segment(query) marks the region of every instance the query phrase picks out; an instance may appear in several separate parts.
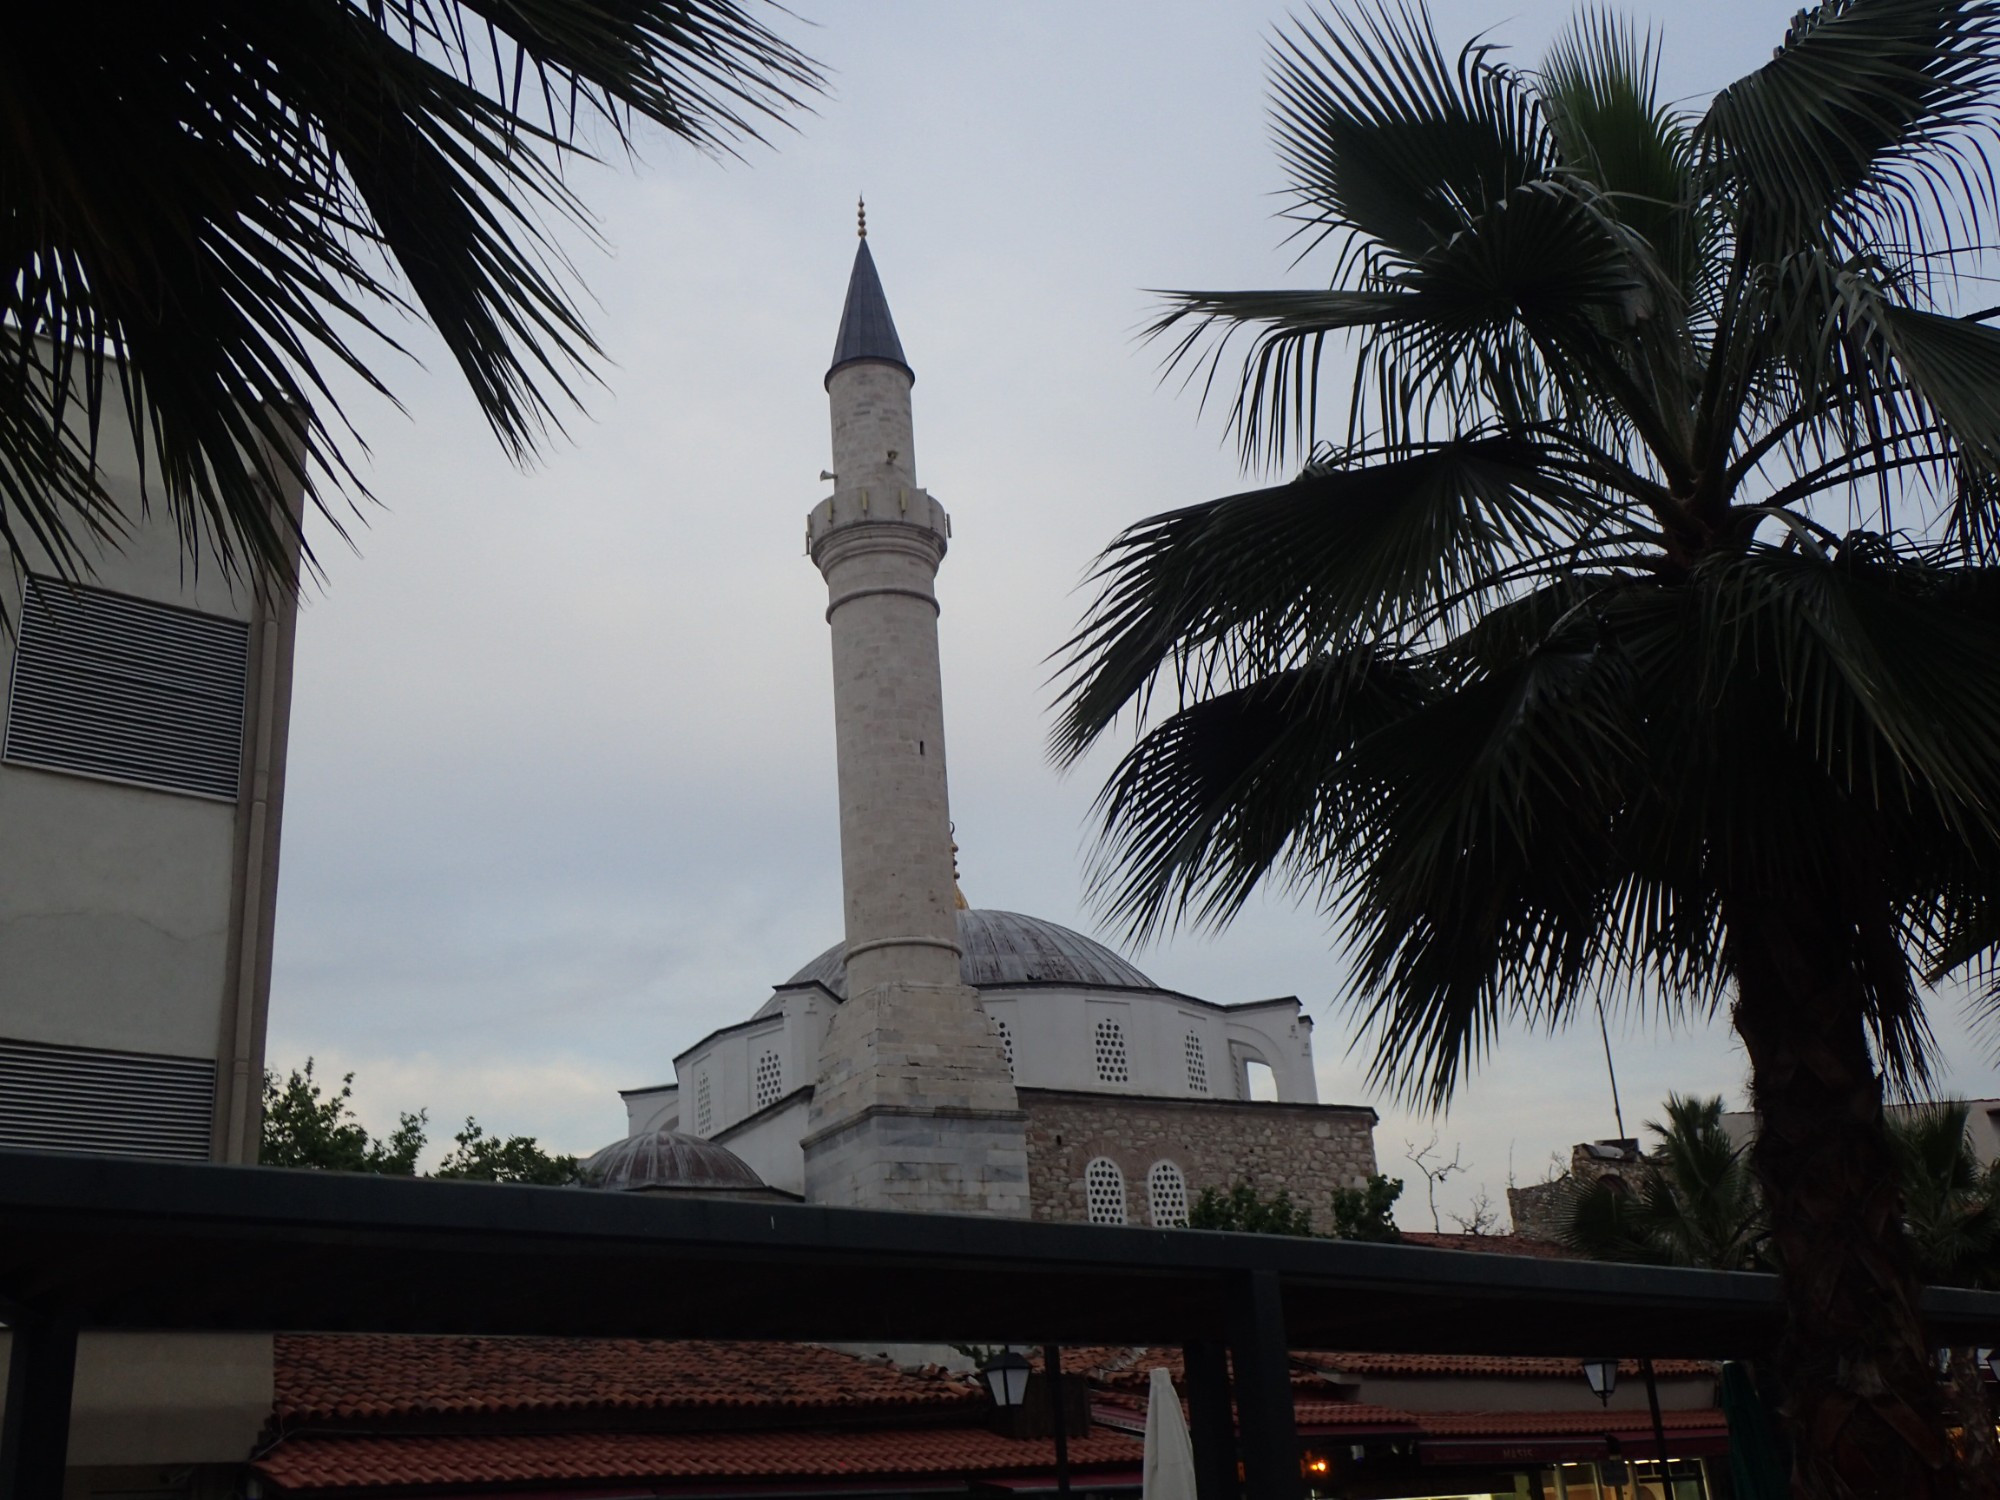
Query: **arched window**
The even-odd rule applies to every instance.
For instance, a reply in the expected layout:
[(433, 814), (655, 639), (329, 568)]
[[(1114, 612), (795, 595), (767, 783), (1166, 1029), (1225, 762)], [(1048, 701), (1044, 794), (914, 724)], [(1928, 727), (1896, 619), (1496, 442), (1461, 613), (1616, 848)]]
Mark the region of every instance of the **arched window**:
[(1185, 1048), (1188, 1087), (1190, 1092), (1205, 1095), (1209, 1093), (1205, 1056), (1199, 1034), (1191, 1029), (1186, 1035)]
[(1006, 1020), (995, 1017), (994, 1022), (1003, 1050), (1003, 1054), (1011, 1076), (1015, 1068), (1015, 1057), (1013, 1040), (1010, 1028)]
[(708, 1073), (704, 1070), (698, 1075), (696, 1093), (696, 1134), (705, 1137), (709, 1135), (713, 1126), (712, 1096)]
[(1128, 1082), (1129, 1074), (1125, 1041), (1122, 1026), (1117, 1020), (1105, 1018), (1097, 1021), (1095, 1028), (1095, 1060), (1097, 1075), (1102, 1082), (1122, 1084)]
[(1088, 1164), (1085, 1175), (1086, 1201), (1089, 1222), (1096, 1224), (1124, 1224), (1128, 1222), (1125, 1186), (1122, 1174), (1116, 1164), (1105, 1158), (1096, 1158)]
[(760, 1110), (775, 1102), (782, 1094), (782, 1070), (778, 1052), (768, 1049), (759, 1058), (755, 1072), (755, 1107)]
[(1188, 1221), (1188, 1197), (1186, 1181), (1181, 1169), (1170, 1160), (1155, 1163), (1148, 1175), (1148, 1193), (1150, 1214), (1153, 1225), (1161, 1227), (1184, 1227)]

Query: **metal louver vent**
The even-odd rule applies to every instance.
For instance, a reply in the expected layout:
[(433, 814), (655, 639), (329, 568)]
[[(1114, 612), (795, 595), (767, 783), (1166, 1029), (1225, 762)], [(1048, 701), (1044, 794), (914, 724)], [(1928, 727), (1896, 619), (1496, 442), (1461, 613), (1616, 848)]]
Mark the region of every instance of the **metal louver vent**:
[(248, 628), (245, 623), (34, 577), (19, 612), (4, 749), (0, 755), (16, 763), (107, 778), (231, 801), (238, 795), (248, 654)]
[(202, 1159), (209, 1157), (216, 1068), (212, 1060), (93, 1050), (0, 1040), (0, 1146), (32, 1149)]

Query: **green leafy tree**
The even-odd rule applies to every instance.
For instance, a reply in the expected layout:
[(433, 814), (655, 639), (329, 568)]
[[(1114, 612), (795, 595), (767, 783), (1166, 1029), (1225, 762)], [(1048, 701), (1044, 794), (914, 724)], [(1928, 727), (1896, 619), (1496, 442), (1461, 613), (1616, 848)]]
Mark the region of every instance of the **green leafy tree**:
[[(264, 1111), (259, 1162), (270, 1166), (414, 1176), (427, 1141), (427, 1110), (400, 1114), (398, 1127), (382, 1138), (372, 1137), (351, 1108), (353, 1073), (344, 1074), (337, 1092), (328, 1095), (314, 1075), (313, 1058), (281, 1079), (276, 1071), (266, 1070), (263, 1093)], [(564, 1186), (579, 1179), (577, 1158), (545, 1152), (534, 1136), (493, 1137), (470, 1116), (432, 1177), (438, 1178)]]
[(467, 1117), (464, 1129), (456, 1133), (454, 1150), (447, 1154), (433, 1176), (443, 1179), (460, 1179), (543, 1185), (565, 1185), (578, 1181), (578, 1160), (571, 1155), (552, 1155), (540, 1147), (535, 1137), (520, 1135), (505, 1138), (489, 1137), (471, 1116)]
[(1579, 1187), (1569, 1202), (1568, 1244), (1596, 1259), (1730, 1270), (1768, 1269), (1762, 1253), (1768, 1233), (1759, 1193), (1744, 1148), (1733, 1143), (1722, 1124), (1723, 1100), (1669, 1095), (1666, 1122), (1648, 1122), (1646, 1128), (1658, 1138), (1657, 1146), (1630, 1173), (1614, 1182), (1607, 1177)]
[(354, 1073), (344, 1074), (337, 1092), (327, 1096), (314, 1075), (314, 1060), (310, 1058), (281, 1081), (276, 1071), (266, 1070), (263, 1087), (263, 1118), (259, 1159), (262, 1165), (407, 1176), (415, 1175), (417, 1161), (426, 1143), (426, 1112), (401, 1114), (397, 1128), (381, 1139), (373, 1138), (350, 1108)]
[[(1940, 1496), (1953, 1484), (1882, 1092), (1926, 1077), (1925, 979), (1990, 957), (2000, 922), (2000, 334), (1955, 300), (1990, 239), (2000, 20), (1995, 0), (1831, 0), (1796, 17), (1770, 60), (1693, 112), (1660, 97), (1652, 45), (1601, 12), (1585, 16), (1533, 71), (1510, 64), (1485, 40), (1448, 53), (1420, 8), (1387, 7), (1301, 21), (1278, 41), (1272, 106), (1302, 244), (1329, 266), (1316, 289), (1177, 294), (1161, 324), (1185, 370), (1238, 392), (1233, 414), (1247, 460), (1308, 459), (1293, 481), (1167, 512), (1131, 526), (1102, 557), (1096, 600), (1069, 646), (1055, 754), (1074, 762), (1131, 714), (1139, 737), (1103, 788), (1099, 900), (1142, 937), (1178, 922), (1223, 923), (1268, 879), (1325, 904), (1354, 959), (1356, 1020), (1376, 1035), (1375, 1078), (1408, 1099), (1440, 1106), (1509, 1020), (1555, 1028), (1607, 991), (1680, 1017), (1727, 1013), (1747, 1051), (1762, 1128), (1752, 1152), (1789, 1313), (1776, 1364), (1804, 1496)], [(1320, 431), (1322, 380), (1340, 376), (1344, 431)]]
[(1402, 1238), (1393, 1216), (1393, 1207), (1405, 1188), (1402, 1179), (1392, 1179), (1378, 1173), (1370, 1175), (1360, 1188), (1337, 1188), (1332, 1192), (1331, 1207), (1334, 1238), (1376, 1242), (1397, 1242)]
[(567, 170), (602, 144), (628, 150), (650, 129), (712, 153), (730, 151), (820, 87), (818, 70), (738, 0), (529, 0), (505, 7), (450, 0), (208, 0), (191, 7), (79, 2), (14, 8), (0, 55), (0, 225), (0, 552), (20, 564), (30, 540), (70, 574), (88, 570), (87, 543), (127, 525), (101, 483), (96, 437), (116, 395), (145, 455), (144, 499), (171, 512), (188, 550), (202, 544), (230, 574), (249, 567), (290, 579), (300, 523), (269, 499), (302, 486), (338, 526), (337, 493), (362, 494), (351, 460), (355, 440), (331, 384), (340, 372), (387, 396), (379, 356), (402, 350), (390, 326), (415, 316), (440, 338), (506, 453), (522, 462), (539, 450), (600, 354), (582, 318), (553, 225), (589, 222)]
[(1190, 1228), (1311, 1237), (1315, 1234), (1309, 1209), (1293, 1202), (1288, 1191), (1280, 1189), (1268, 1199), (1261, 1197), (1251, 1183), (1239, 1180), (1225, 1192), (1212, 1186), (1203, 1188), (1190, 1211), (1188, 1223)]

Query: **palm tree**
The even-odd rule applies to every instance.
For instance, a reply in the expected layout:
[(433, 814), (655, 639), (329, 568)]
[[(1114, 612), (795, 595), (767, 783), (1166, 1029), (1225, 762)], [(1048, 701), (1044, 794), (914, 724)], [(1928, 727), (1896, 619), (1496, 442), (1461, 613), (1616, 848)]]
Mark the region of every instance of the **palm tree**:
[[(1326, 289), (1176, 293), (1162, 323), (1190, 374), (1227, 389), (1235, 333), (1247, 335), (1234, 412), (1246, 459), (1308, 458), (1293, 481), (1171, 511), (1132, 525), (1101, 558), (1095, 602), (1068, 647), (1055, 755), (1073, 762), (1131, 713), (1138, 737), (1102, 790), (1098, 899), (1141, 938), (1178, 922), (1224, 923), (1267, 878), (1324, 903), (1353, 956), (1356, 1021), (1376, 1035), (1375, 1078), (1405, 1097), (1439, 1106), (1510, 1019), (1556, 1027), (1606, 992), (1697, 1019), (1725, 1006), (1749, 1057), (1761, 1127), (1753, 1153), (1790, 1317), (1777, 1362), (1805, 1495), (1936, 1495), (1952, 1484), (1881, 1098), (1927, 1076), (1924, 977), (1984, 959), (2000, 931), (2000, 574), (2000, 335), (1952, 303), (1991, 218), (2000, 7), (1996, 0), (1833, 0), (1796, 18), (1771, 60), (1692, 114), (1659, 99), (1653, 45), (1601, 15), (1582, 19), (1534, 72), (1510, 66), (1484, 41), (1448, 55), (1420, 9), (1306, 20), (1282, 36), (1274, 65), (1276, 130), (1306, 251), (1331, 259)], [(1340, 437), (1319, 441), (1320, 379), (1349, 373)]]
[(1660, 1139), (1629, 1180), (1603, 1178), (1576, 1187), (1569, 1204), (1568, 1243), (1595, 1259), (1731, 1270), (1763, 1269), (1762, 1245), (1768, 1230), (1744, 1148), (1732, 1141), (1722, 1123), (1722, 1099), (1668, 1096), (1666, 1122), (1648, 1122), (1646, 1128)]
[[(1949, 1102), (1908, 1110), (1890, 1118), (1890, 1135), (1902, 1166), (1906, 1224), (1923, 1278), (1938, 1284), (1991, 1288), (2000, 1282), (2000, 1164), (1982, 1167), (1967, 1130), (1968, 1107), (1962, 1102)], [(2000, 1444), (1976, 1350), (1962, 1347), (1946, 1351), (1947, 1417), (1961, 1431), (1964, 1462), (1976, 1495), (2000, 1494)]]
[(143, 502), (166, 506), (194, 560), (211, 555), (225, 570), (290, 581), (299, 523), (270, 499), (301, 486), (331, 515), (334, 495), (364, 493), (349, 456), (355, 438), (328, 383), (337, 368), (388, 395), (362, 347), (397, 349), (387, 320), (415, 315), (437, 330), (504, 449), (519, 462), (537, 451), (598, 352), (573, 298), (570, 272), (549, 232), (552, 219), (588, 222), (564, 171), (594, 143), (629, 149), (644, 122), (708, 152), (730, 149), (820, 85), (816, 67), (735, 0), (211, 0), (199, 6), (141, 6), (74, 0), (11, 13), (0, 69), (0, 552), (22, 567), (33, 549), (65, 574), (86, 571), (91, 539), (114, 540), (129, 522), (105, 491), (96, 460), (100, 424), (121, 407), (149, 467)]

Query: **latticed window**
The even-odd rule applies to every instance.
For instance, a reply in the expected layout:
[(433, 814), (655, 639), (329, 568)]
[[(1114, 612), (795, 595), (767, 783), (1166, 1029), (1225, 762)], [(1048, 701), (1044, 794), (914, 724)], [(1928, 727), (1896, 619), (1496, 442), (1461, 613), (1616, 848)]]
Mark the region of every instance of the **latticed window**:
[(755, 1071), (755, 1107), (761, 1109), (775, 1102), (782, 1094), (782, 1071), (779, 1057), (776, 1051), (765, 1051), (759, 1058)]
[(1128, 1081), (1129, 1075), (1125, 1040), (1122, 1025), (1116, 1020), (1105, 1018), (1097, 1021), (1095, 1028), (1095, 1060), (1097, 1075), (1102, 1082), (1123, 1084)]
[(1207, 1094), (1209, 1090), (1204, 1051), (1198, 1033), (1190, 1029), (1186, 1036), (1185, 1047), (1188, 1087), (1191, 1093)]
[(1015, 1063), (1014, 1045), (1010, 1027), (1005, 1020), (995, 1017), (994, 1022), (1003, 1050), (1003, 1054), (1011, 1075), (1013, 1074)]
[(1148, 1175), (1148, 1194), (1151, 1219), (1154, 1225), (1161, 1227), (1185, 1226), (1188, 1221), (1188, 1195), (1186, 1181), (1181, 1169), (1172, 1161), (1160, 1161), (1153, 1166)]
[(711, 1086), (708, 1074), (704, 1072), (697, 1077), (696, 1098), (696, 1134), (705, 1137), (711, 1132), (713, 1119)]
[(1107, 1159), (1097, 1157), (1088, 1164), (1085, 1175), (1086, 1203), (1089, 1222), (1099, 1224), (1124, 1224), (1128, 1222), (1125, 1186), (1122, 1174), (1116, 1164)]

